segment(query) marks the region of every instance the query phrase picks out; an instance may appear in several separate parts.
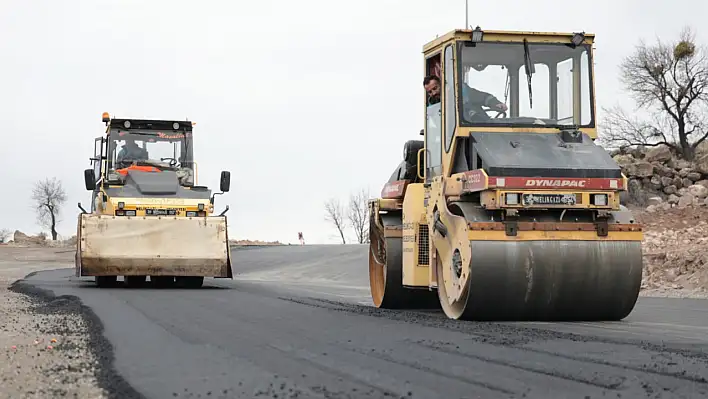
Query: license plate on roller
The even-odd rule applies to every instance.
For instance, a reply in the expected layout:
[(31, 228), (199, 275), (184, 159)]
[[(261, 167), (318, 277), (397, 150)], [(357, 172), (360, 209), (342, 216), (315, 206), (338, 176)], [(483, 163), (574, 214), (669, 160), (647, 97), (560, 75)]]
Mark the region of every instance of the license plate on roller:
[(145, 212), (146, 215), (155, 216), (160, 216), (164, 215), (168, 216), (172, 216), (176, 215), (176, 210), (174, 209), (146, 209)]
[(576, 194), (523, 194), (522, 199), (524, 205), (539, 205), (543, 206), (547, 205), (552, 206), (571, 206), (576, 204)]

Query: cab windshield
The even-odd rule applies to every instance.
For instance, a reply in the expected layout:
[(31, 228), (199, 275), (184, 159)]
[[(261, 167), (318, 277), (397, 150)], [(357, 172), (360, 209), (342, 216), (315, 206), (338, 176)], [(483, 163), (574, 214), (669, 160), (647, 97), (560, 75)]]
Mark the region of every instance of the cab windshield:
[[(594, 127), (590, 73), (591, 63), (588, 44), (574, 47), (565, 44), (548, 43), (460, 42), (458, 49), (458, 71), (461, 84), (458, 102), (461, 126), (548, 126), (559, 127), (571, 125), (582, 127)], [(494, 108), (500, 102), (506, 104), (507, 110), (503, 111)]]
[(142, 166), (154, 171), (169, 170), (177, 171), (179, 175), (188, 177), (181, 180), (186, 184), (190, 182), (193, 175), (192, 140), (191, 133), (168, 131), (170, 132), (162, 132), (147, 130), (133, 130), (129, 131), (116, 129), (110, 131), (109, 137), (108, 160), (108, 181), (121, 180), (125, 175), (126, 168)]

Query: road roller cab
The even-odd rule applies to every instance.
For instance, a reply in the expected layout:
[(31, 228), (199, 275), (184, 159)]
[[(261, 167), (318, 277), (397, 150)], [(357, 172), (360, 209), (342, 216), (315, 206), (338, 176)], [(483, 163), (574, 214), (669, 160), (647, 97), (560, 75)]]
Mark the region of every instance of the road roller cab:
[(128, 285), (141, 284), (150, 276), (150, 281), (159, 285), (168, 285), (176, 281), (181, 286), (200, 287), (205, 277), (232, 278), (226, 216), (228, 205), (220, 215), (214, 215), (214, 196), (229, 191), (230, 174), (227, 170), (221, 173), (221, 192), (213, 194), (208, 187), (197, 185), (197, 164), (193, 156), (193, 123), (189, 121), (132, 119), (112, 119), (105, 112), (102, 119), (106, 126), (105, 134), (95, 139), (94, 168), (84, 170), (85, 188), (92, 192), (90, 211), (86, 211), (79, 202), (82, 213), (78, 216), (76, 262), (76, 276), (95, 276), (98, 286), (113, 284), (119, 276), (124, 276)]
[(439, 81), (439, 99), (423, 91), (422, 105), (426, 116), (422, 139), (405, 142), (403, 159), (385, 185), (380, 198), (370, 201), (370, 252), (369, 267), (372, 299), (376, 307), (395, 308), (441, 307), (449, 318), (460, 319), (549, 320), (619, 320), (629, 315), (637, 299), (642, 275), (642, 228), (619, 200), (619, 192), (627, 189), (627, 180), (609, 154), (594, 142), (597, 136), (595, 111), (592, 34), (491, 31), (476, 30), (455, 30), (424, 45), (424, 89), (432, 89)]

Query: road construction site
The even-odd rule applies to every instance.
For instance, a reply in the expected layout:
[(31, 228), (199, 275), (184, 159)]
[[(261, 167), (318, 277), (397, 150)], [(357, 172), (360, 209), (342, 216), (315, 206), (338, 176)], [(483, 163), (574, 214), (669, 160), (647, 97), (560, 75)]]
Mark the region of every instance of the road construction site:
[[(138, 397), (409, 398), (708, 397), (708, 301), (700, 298), (708, 284), (705, 261), (706, 224), (703, 207), (708, 205), (708, 157), (692, 166), (674, 162), (671, 151), (613, 155), (596, 143), (595, 102), (593, 72), (594, 34), (485, 30), (455, 29), (424, 44), (425, 121), (421, 139), (402, 142), (403, 158), (393, 158), (379, 198), (369, 198), (360, 213), (362, 245), (310, 245), (236, 246), (229, 236), (241, 228), (238, 217), (228, 220), (229, 205), (221, 196), (231, 190), (231, 171), (222, 169), (218, 188), (197, 183), (197, 161), (209, 155), (193, 152), (195, 121), (103, 115), (105, 131), (95, 139), (93, 166), (84, 170), (84, 184), (91, 202), (79, 203), (73, 247), (38, 248), (4, 247), (9, 301), (2, 314), (9, 319), (3, 375), (12, 396)], [(522, 92), (532, 105), (534, 65), (546, 65), (558, 79), (536, 80), (548, 95), (549, 111), (525, 110)], [(484, 71), (504, 71), (497, 83), (511, 89), (504, 101), (474, 88), (473, 82), (491, 82)], [(629, 209), (643, 187), (666, 194), (651, 197), (652, 207)], [(667, 287), (685, 299), (640, 296), (641, 292), (659, 294)]]
[(620, 322), (574, 323), (512, 322), (479, 323), (449, 319), (440, 311), (391, 311), (372, 307), (368, 277), (360, 271), (368, 258), (368, 245), (300, 245), (260, 247), (231, 247), (235, 263), (240, 265), (234, 279), (207, 279), (201, 289), (130, 287), (97, 288), (92, 278), (74, 276), (72, 251), (60, 248), (26, 248), (0, 247), (5, 282), (18, 280), (7, 294), (19, 301), (30, 297), (34, 307), (19, 317), (25, 321), (21, 330), (4, 320), (10, 330), (3, 333), (3, 397), (46, 397), (55, 395), (84, 397), (281, 398), (434, 398), (663, 397), (699, 398), (708, 395), (708, 300), (641, 297), (631, 315)]

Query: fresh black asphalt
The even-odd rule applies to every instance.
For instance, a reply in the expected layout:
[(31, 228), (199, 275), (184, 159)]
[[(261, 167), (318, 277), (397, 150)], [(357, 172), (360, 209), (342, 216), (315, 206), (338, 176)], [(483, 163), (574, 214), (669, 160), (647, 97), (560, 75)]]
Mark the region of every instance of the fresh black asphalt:
[(18, 283), (19, 289), (50, 296), (76, 296), (96, 318), (96, 328), (102, 328), (96, 350), (112, 352), (103, 358), (109, 371), (101, 382), (119, 397), (178, 398), (648, 398), (708, 398), (708, 300), (641, 298), (632, 314), (622, 322), (592, 323), (478, 323), (447, 320), (441, 312), (409, 311), (390, 312), (373, 308), (369, 299), (367, 246), (353, 245), (260, 247), (233, 251), (236, 273), (234, 280), (206, 279), (203, 289), (95, 288), (91, 279), (76, 278), (70, 268), (34, 273)]

